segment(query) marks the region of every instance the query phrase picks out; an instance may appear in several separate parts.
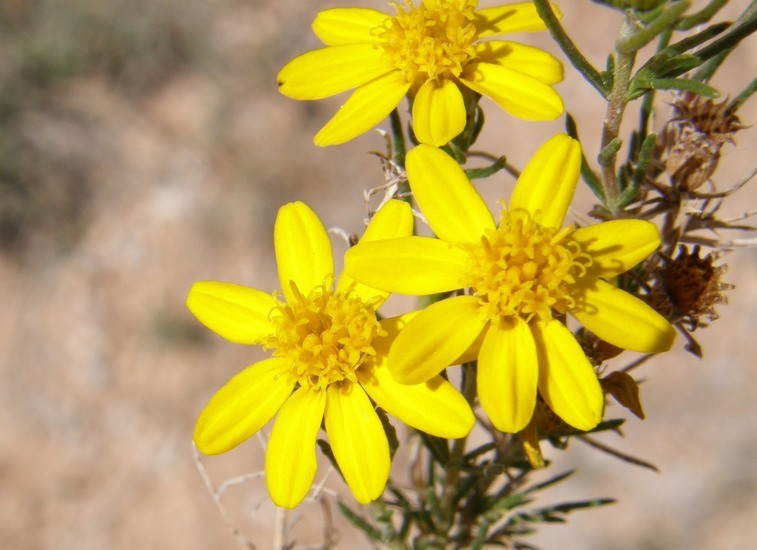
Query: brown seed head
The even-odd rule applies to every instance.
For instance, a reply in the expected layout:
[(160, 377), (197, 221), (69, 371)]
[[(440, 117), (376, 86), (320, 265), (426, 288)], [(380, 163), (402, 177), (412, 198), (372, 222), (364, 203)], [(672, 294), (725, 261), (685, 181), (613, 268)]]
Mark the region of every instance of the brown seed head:
[(694, 191), (709, 179), (717, 167), (720, 156), (720, 150), (725, 143), (734, 143), (733, 135), (739, 130), (744, 128), (736, 114), (737, 104), (725, 101), (718, 103), (689, 92), (676, 96), (672, 118), (667, 122), (660, 139), (661, 150), (660, 155), (673, 186), (684, 191)]

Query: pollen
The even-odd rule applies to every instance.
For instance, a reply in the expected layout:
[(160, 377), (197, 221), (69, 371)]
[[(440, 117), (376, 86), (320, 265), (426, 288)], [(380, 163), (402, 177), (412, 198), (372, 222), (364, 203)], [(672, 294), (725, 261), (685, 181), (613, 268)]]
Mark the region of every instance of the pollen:
[(414, 8), (410, 0), (406, 0), (405, 5), (391, 2), (397, 11), (397, 16), (388, 19), (383, 25), (373, 30), (379, 44), (395, 68), (401, 71), (407, 82), (460, 75), (466, 63), (477, 55), (472, 44), (478, 37), (473, 21), (476, 2), (471, 0), (439, 0), (432, 8), (423, 3)]
[(294, 299), (287, 304), (279, 304), (270, 316), (276, 330), (264, 345), (273, 351), (274, 356), (288, 359), (291, 363), (290, 375), (296, 379), (301, 387), (317, 391), (325, 390), (329, 385), (344, 382), (357, 382), (356, 371), (376, 354), (371, 344), (374, 338), (386, 335), (379, 324), (374, 307), (355, 297), (339, 293), (334, 293), (325, 285), (316, 287), (306, 297), (292, 284)]
[(525, 210), (508, 211), (504, 208), (499, 227), (495, 230), (489, 230), (476, 245), (469, 248), (471, 258), (470, 287), (480, 299), (480, 304), (490, 319), (514, 320), (517, 315), (528, 322), (535, 317), (541, 320), (548, 320), (552, 315), (552, 310), (563, 312), (573, 306), (575, 301), (571, 296), (571, 288), (585, 273), (592, 260), (589, 255), (583, 252), (578, 243), (570, 239), (571, 227), (560, 229), (544, 227)]

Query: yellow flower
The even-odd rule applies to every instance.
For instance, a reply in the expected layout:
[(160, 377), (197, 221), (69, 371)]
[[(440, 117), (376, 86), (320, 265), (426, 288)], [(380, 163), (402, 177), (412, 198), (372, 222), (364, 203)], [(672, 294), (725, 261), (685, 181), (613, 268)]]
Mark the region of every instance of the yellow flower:
[[(187, 300), (188, 307), (203, 324), (221, 336), (235, 343), (264, 346), (273, 350), (273, 357), (259, 362), (240, 372), (214, 395), (198, 419), (194, 434), (194, 442), (205, 455), (227, 452), (253, 435), (278, 413), (266, 450), (266, 481), (273, 503), (286, 508), (296, 507), (308, 493), (316, 473), (315, 441), (323, 420), (340, 471), (358, 501), (364, 504), (380, 496), (389, 477), (390, 457), (387, 439), (371, 400), (410, 426), (440, 437), (457, 438), (467, 435), (475, 420), (466, 399), (440, 376), (416, 385), (404, 386), (393, 380), (386, 366), (388, 348), (406, 319), (402, 317), (378, 321), (375, 311), (389, 294), (358, 283), (342, 274), (333, 290), (334, 264), (329, 238), (318, 217), (304, 203), (296, 202), (280, 208), (274, 230), (275, 249), (284, 303), (274, 295), (250, 288), (222, 282), (198, 282), (192, 287)], [(393, 200), (377, 213), (366, 230), (363, 241), (412, 235), (412, 214), (407, 204)]]
[(493, 424), (504, 432), (520, 432), (531, 419), (539, 393), (556, 414), (573, 427), (588, 431), (601, 421), (604, 399), (596, 374), (573, 335), (555, 315), (570, 314), (599, 337), (619, 347), (652, 354), (670, 349), (676, 332), (666, 320), (645, 303), (605, 281), (633, 267), (656, 249), (660, 241), (657, 226), (643, 220), (615, 220), (577, 229), (561, 226), (577, 184), (581, 160), (580, 145), (565, 135), (557, 135), (544, 144), (529, 163), (516, 184), (509, 207), (504, 207), (498, 224), (457, 163), (442, 151), (422, 144), (407, 155), (407, 171), (413, 193), (430, 226), (439, 238), (409, 237), (360, 244), (347, 252), (345, 272), (363, 283), (389, 291), (418, 296), (467, 288), (467, 293), (432, 304), (411, 320), (395, 341), (389, 355), (390, 370), (401, 383), (418, 383), (438, 373), (479, 340), (477, 396)]
[(461, 88), (467, 88), (491, 99), (514, 116), (527, 120), (553, 120), (563, 113), (563, 102), (550, 86), (563, 80), (563, 66), (552, 55), (534, 47), (491, 38), (502, 34), (545, 30), (544, 26), (531, 1), (477, 10), (477, 0), (424, 0), (417, 7), (407, 0), (404, 4), (391, 2), (397, 12), (396, 16), (365, 8), (337, 8), (320, 11), (311, 27), (326, 47), (303, 54), (286, 65), (278, 75), (280, 90), (286, 96), (301, 100), (321, 99), (357, 88), (333, 118), (319, 131), (314, 140), (317, 145), (325, 146), (343, 143), (367, 131), (382, 121), (408, 93), (412, 99), (413, 130), (419, 141), (436, 146), (442, 146), (463, 131), (466, 121), (466, 111)]

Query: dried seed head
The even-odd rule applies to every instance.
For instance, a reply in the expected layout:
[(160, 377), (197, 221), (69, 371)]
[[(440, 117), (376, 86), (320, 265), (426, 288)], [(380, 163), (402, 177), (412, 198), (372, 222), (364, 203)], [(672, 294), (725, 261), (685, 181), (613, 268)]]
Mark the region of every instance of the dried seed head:
[(716, 170), (720, 156), (720, 150), (725, 143), (734, 143), (733, 135), (739, 130), (744, 128), (736, 114), (738, 104), (725, 101), (718, 103), (689, 92), (676, 96), (672, 118), (667, 123), (661, 135), (659, 154), (674, 187), (684, 191), (693, 191), (705, 183)]
[(721, 278), (727, 269), (727, 265), (714, 266), (715, 258), (711, 253), (700, 259), (700, 247), (696, 245), (690, 253), (686, 246), (681, 246), (678, 255), (674, 258), (666, 260), (660, 269), (652, 293), (653, 303), (660, 312), (674, 322), (682, 321), (690, 324), (690, 330), (706, 325), (706, 321), (714, 321), (719, 317), (715, 309), (715, 305), (728, 303), (723, 291), (735, 288), (730, 284), (722, 282)]

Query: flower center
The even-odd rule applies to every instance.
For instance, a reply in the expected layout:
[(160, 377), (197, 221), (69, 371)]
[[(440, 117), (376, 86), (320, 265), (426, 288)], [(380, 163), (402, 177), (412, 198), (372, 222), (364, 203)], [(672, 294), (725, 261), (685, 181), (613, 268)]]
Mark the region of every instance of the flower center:
[(412, 82), (420, 75), (424, 75), (428, 78), (436, 78), (449, 74), (459, 77), (465, 64), (477, 55), (472, 44), (477, 38), (476, 28), (472, 22), (477, 1), (471, 0), (438, 0), (432, 8), (423, 3), (415, 8), (409, 0), (405, 0), (405, 6), (392, 2), (397, 12), (396, 16), (387, 20), (383, 25), (374, 29), (379, 44), (395, 67), (402, 72), (407, 82)]
[(276, 331), (265, 343), (266, 348), (274, 349), (273, 355), (291, 360), (291, 373), (303, 388), (319, 391), (324, 390), (331, 384), (344, 381), (357, 382), (355, 372), (365, 360), (376, 353), (371, 343), (374, 337), (387, 335), (378, 322), (374, 307), (357, 298), (330, 291), (325, 285), (317, 287), (306, 297), (292, 284), (295, 297), (293, 301), (278, 306), (272, 313), (272, 320)]
[(544, 227), (524, 210), (509, 211), (504, 208), (498, 229), (487, 231), (479, 244), (470, 248), (471, 262), (471, 288), (479, 296), (481, 305), (490, 319), (519, 316), (528, 322), (535, 316), (542, 320), (551, 319), (552, 309), (563, 312), (575, 304), (570, 294), (571, 286), (584, 275), (592, 261), (589, 255), (582, 252), (579, 244), (569, 238), (572, 228), (567, 227), (560, 229)]

